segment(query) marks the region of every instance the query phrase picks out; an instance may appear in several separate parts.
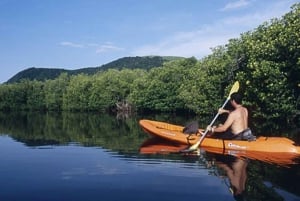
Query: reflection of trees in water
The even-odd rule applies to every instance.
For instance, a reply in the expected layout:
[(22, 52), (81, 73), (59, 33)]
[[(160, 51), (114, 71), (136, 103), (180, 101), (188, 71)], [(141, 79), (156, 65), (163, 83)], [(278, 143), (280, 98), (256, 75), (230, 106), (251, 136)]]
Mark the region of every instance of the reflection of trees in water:
[(6, 114), (0, 113), (0, 133), (6, 133), (8, 134), (18, 141), (22, 141), (29, 146), (34, 146), (66, 144), (72, 142), (80, 143), (85, 146), (99, 146), (111, 149), (137, 150), (142, 140), (147, 136), (141, 131), (136, 118), (118, 119), (108, 114), (90, 113), (13, 113)]
[[(8, 134), (18, 141), (22, 141), (29, 146), (38, 146), (45, 145), (66, 144), (72, 142), (80, 143), (85, 146), (101, 146), (109, 149), (122, 150), (137, 150), (143, 140), (148, 137), (141, 129), (138, 123), (139, 119), (143, 118), (136, 115), (137, 114), (123, 118), (123, 116), (116, 118), (116, 116), (105, 113), (96, 113), (90, 112), (86, 113), (82, 112), (73, 113), (69, 112), (51, 112), (47, 113), (31, 112), (20, 112), (4, 113), (0, 112), (0, 133), (4, 133)], [(186, 121), (187, 116), (179, 117), (175, 115), (165, 114), (147, 116), (147, 117), (164, 121), (176, 122), (180, 123)]]
[[(249, 180), (248, 182), (251, 187), (249, 190), (251, 195), (256, 195), (257, 193), (259, 197), (266, 198), (263, 200), (284, 200), (276, 191), (276, 187), (291, 193), (295, 195), (300, 196), (300, 183), (299, 178), (300, 172), (299, 165), (292, 165), (288, 167), (281, 167), (256, 161), (251, 161), (251, 168), (248, 172), (249, 176)], [(272, 183), (272, 186), (266, 185), (267, 181), (268, 182)], [(273, 199), (266, 199), (271, 198)]]
[[(8, 134), (13, 138), (18, 141), (24, 142), (28, 146), (58, 145), (72, 143), (79, 143), (84, 146), (99, 146), (111, 150), (117, 151), (121, 153), (136, 153), (140, 146), (147, 136), (140, 128), (138, 122), (142, 117), (133, 116), (129, 118), (121, 119), (117, 119), (114, 115), (94, 113), (4, 113), (0, 113), (0, 133)], [(300, 182), (299, 178), (300, 172), (299, 166), (286, 169), (282, 167), (278, 167), (260, 162), (251, 160), (247, 167), (247, 179), (245, 187), (245, 195), (248, 200), (253, 200), (257, 201), (262, 200), (278, 201), (283, 199), (276, 191), (273, 187), (264, 185), (266, 180), (280, 188), (296, 195), (300, 196)], [(150, 117), (153, 119), (181, 124), (191, 121), (184, 117), (178, 117), (167, 115), (157, 115)], [(220, 175), (226, 175), (223, 168), (215, 166)], [(164, 156), (165, 157), (181, 157), (178, 155)], [(212, 158), (208, 154), (207, 159)]]

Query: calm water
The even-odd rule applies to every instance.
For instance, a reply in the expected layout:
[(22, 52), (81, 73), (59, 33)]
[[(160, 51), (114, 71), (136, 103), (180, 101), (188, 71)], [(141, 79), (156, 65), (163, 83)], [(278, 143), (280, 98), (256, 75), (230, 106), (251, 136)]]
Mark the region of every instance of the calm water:
[[(235, 199), (229, 190), (230, 181), (226, 173), (225, 161), (233, 160), (232, 156), (223, 156), (206, 152), (202, 150), (200, 155), (187, 155), (168, 153), (143, 152), (143, 147), (151, 142), (146, 134), (140, 128), (137, 121), (141, 118), (149, 118), (179, 123), (187, 120), (183, 117), (155, 116), (118, 119), (114, 116), (94, 114), (0, 114), (0, 201), (54, 201), (59, 200), (82, 201), (92, 201), (96, 200), (111, 201), (132, 200), (149, 201), (156, 200), (166, 201), (199, 200), (216, 201), (226, 200), (230, 201)], [(289, 200), (293, 201), (300, 200), (300, 164), (289, 165), (285, 167), (256, 160), (246, 160), (246, 179), (244, 196), (249, 200)]]

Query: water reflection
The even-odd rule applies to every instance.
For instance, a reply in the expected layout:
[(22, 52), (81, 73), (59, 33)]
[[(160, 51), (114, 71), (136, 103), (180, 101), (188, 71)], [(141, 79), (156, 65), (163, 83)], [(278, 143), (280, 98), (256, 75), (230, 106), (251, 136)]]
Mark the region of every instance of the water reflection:
[[(255, 160), (244, 157), (237, 157), (232, 155), (220, 154), (205, 151), (205, 158), (209, 161), (208, 164), (213, 164), (210, 166), (213, 170), (213, 174), (223, 180), (224, 183), (235, 200), (239, 201), (248, 200), (270, 200), (274, 201), (291, 200), (300, 200), (297, 189), (292, 190), (293, 193), (288, 192), (288, 189), (294, 188), (291, 186), (286, 186), (296, 181), (295, 176), (299, 170), (295, 163), (291, 164), (284, 164), (286, 165), (281, 167), (282, 163), (279, 163), (280, 167), (265, 165), (265, 161)], [(283, 178), (287, 179), (286, 170), (290, 173), (288, 184), (281, 183)], [(266, 182), (266, 180), (272, 180), (272, 182)]]
[[(115, 150), (120, 150), (128, 152), (137, 150), (141, 142), (146, 137), (140, 130), (137, 119), (133, 118), (124, 120), (116, 119), (115, 117), (108, 114), (88, 113), (8, 113), (10, 114), (0, 113), (0, 133), (8, 134), (16, 140), (22, 142), (28, 146), (64, 145), (72, 143), (77, 143), (83, 146), (97, 146)], [(128, 142), (130, 142), (130, 146), (128, 146)]]
[[(299, 193), (299, 189), (298, 185), (294, 186), (300, 180), (295, 176), (299, 174), (300, 157), (293, 154), (278, 154), (257, 153), (233, 151), (228, 151), (221, 149), (202, 148), (194, 153), (182, 153), (179, 151), (186, 149), (186, 145), (178, 144), (156, 138), (149, 138), (142, 143), (140, 149), (140, 153), (148, 155), (161, 156), (165, 156), (182, 155), (186, 158), (195, 158), (207, 168), (212, 176), (216, 176), (222, 180), (232, 195), (235, 200), (270, 200), (274, 201), (285, 200), (287, 194), (295, 200), (300, 200)], [(265, 180), (271, 180), (275, 183), (269, 182), (265, 182)], [(288, 189), (294, 193), (287, 193)], [(289, 172), (289, 176), (285, 174)], [(277, 189), (273, 187), (277, 185)], [(289, 185), (294, 182), (294, 185)], [(278, 188), (280, 186), (283, 188)]]
[[(228, 191), (229, 186), (233, 187), (235, 194), (246, 196), (248, 200), (284, 200), (287, 194), (292, 195), (295, 200), (299, 200), (300, 193), (299, 160), (289, 155), (269, 155), (256, 153), (252, 155), (242, 152), (224, 152), (224, 150), (201, 150), (201, 155), (190, 155), (178, 154), (178, 150), (184, 150), (186, 146), (162, 141), (148, 137), (141, 129), (138, 123), (139, 117), (119, 119), (107, 114), (89, 113), (48, 113), (44, 114), (38, 113), (16, 113), (6, 114), (0, 113), (0, 135), (7, 135), (16, 142), (20, 142), (25, 146), (18, 149), (11, 147), (11, 152), (16, 155), (16, 164), (14, 168), (19, 175), (15, 183), (22, 186), (31, 179), (30, 175), (24, 176), (18, 167), (26, 166), (30, 171), (31, 175), (38, 175), (46, 181), (40, 181), (39, 177), (35, 177), (36, 186), (41, 183), (47, 183), (47, 178), (51, 181), (56, 174), (55, 170), (62, 172), (60, 175), (67, 181), (80, 178), (84, 179), (83, 183), (75, 182), (71, 185), (83, 187), (85, 184), (87, 189), (97, 189), (93, 192), (98, 196), (97, 185), (115, 182), (116, 188), (122, 189), (126, 185), (132, 190), (139, 186), (138, 190), (144, 190), (141, 184), (155, 190), (158, 184), (162, 188), (161, 192), (175, 194), (169, 186), (180, 187), (183, 197), (189, 196), (193, 198), (200, 196), (212, 187), (206, 184), (214, 182), (213, 187), (217, 186), (216, 181), (221, 180), (228, 185), (225, 196), (233, 198)], [(150, 119), (174, 122), (180, 124), (187, 121), (184, 117), (180, 120), (167, 116), (155, 116)], [(1, 159), (7, 158), (7, 163), (2, 163), (1, 168), (7, 168), (8, 173), (13, 169), (7, 165), (12, 161), (10, 154), (4, 154), (7, 149), (2, 146), (4, 151)], [(217, 199), (216, 197), (225, 195), (212, 192), (206, 200), (222, 200), (222, 198)], [(26, 153), (35, 155), (29, 158), (37, 161), (27, 161), (28, 157), (21, 160), (19, 153)], [(246, 178), (237, 179), (233, 176), (248, 174)], [(174, 183), (159, 180), (162, 175)], [(180, 178), (187, 182), (180, 185), (175, 182)], [(7, 179), (1, 181), (10, 181), (15, 175), (11, 174)], [(241, 161), (236, 165), (232, 164), (235, 158)], [(124, 178), (121, 182), (116, 178), (115, 174)], [(45, 187), (52, 187), (62, 182), (55, 180), (55, 185)], [(239, 167), (245, 168), (247, 172), (243, 170), (235, 170)], [(10, 140), (7, 146), (15, 146)], [(192, 181), (196, 183), (185, 188)], [(61, 186), (61, 194), (66, 186)], [(175, 201), (175, 197), (165, 199)], [(142, 171), (140, 175), (134, 172)], [(69, 183), (62, 183), (68, 187)], [(103, 177), (108, 179), (102, 182)], [(152, 195), (153, 200), (158, 200)], [(246, 164), (242, 162), (250, 160)], [(36, 168), (31, 164), (37, 164)], [(129, 193), (128, 197), (133, 198)], [(135, 179), (130, 181), (130, 177)], [(158, 179), (161, 183), (157, 184)], [(48, 156), (44, 157), (47, 152)]]
[(228, 183), (226, 179), (224, 179), (224, 183), (225, 183), (235, 199), (238, 200), (244, 200), (244, 193), (246, 188), (245, 188), (247, 177), (247, 172), (248, 160), (244, 158), (240, 158), (232, 156), (218, 155), (217, 154), (214, 158), (214, 162), (218, 167), (224, 171), (228, 179)]

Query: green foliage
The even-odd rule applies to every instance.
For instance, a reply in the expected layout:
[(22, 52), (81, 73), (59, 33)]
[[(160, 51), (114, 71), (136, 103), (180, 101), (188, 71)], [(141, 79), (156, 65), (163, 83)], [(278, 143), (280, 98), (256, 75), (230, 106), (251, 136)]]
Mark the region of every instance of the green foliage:
[(299, 63), (300, 55), (300, 39), (299, 35), (300, 25), (300, 4), (296, 4), (291, 12), (287, 13), (282, 19), (273, 19), (270, 24), (266, 23), (260, 26), (255, 30), (242, 35), (240, 43), (247, 55), (246, 69), (237, 73), (237, 79), (245, 81), (245, 93), (248, 103), (255, 111), (254, 115), (259, 118), (271, 120), (285, 120), (293, 115), (299, 108), (299, 87), (300, 67)]
[(26, 88), (24, 90), (27, 95), (25, 99), (26, 99), (26, 105), (23, 107), (25, 107), (29, 110), (44, 110), (45, 108), (45, 100), (44, 83), (34, 80), (36, 81), (29, 81), (25, 80), (24, 82), (21, 82), (21, 85)]
[(228, 97), (228, 93), (226, 87), (232, 83), (232, 80), (228, 78), (231, 71), (231, 67), (229, 68), (227, 55), (225, 49), (222, 47), (218, 47), (213, 50), (213, 54), (206, 57), (192, 67), (191, 67), (189, 72), (181, 87), (180, 92), (180, 97), (186, 105), (186, 107), (198, 114), (209, 114), (214, 113), (217, 109), (224, 101), (224, 92)]
[(58, 111), (62, 110), (63, 100), (63, 96), (65, 93), (68, 86), (69, 82), (70, 81), (68, 76), (67, 73), (62, 73), (57, 79), (51, 80), (47, 80), (45, 83), (44, 92), (45, 90), (45, 104), (47, 109), (51, 111)]
[(136, 80), (133, 85), (133, 90), (131, 94), (130, 98), (135, 105), (139, 109), (161, 111), (175, 111), (185, 109), (184, 102), (180, 99), (179, 95), (182, 83), (182, 82), (187, 76), (190, 68), (198, 62), (194, 57), (189, 59), (178, 60), (174, 61), (165, 63), (163, 67), (155, 68), (151, 69), (146, 76), (141, 77)]
[(11, 110), (44, 110), (45, 108), (44, 98), (45, 96), (43, 88), (44, 88), (44, 83), (38, 81), (34, 81), (22, 80), (20, 83), (7, 85), (6, 84), (0, 85), (0, 110), (8, 111)]
[(114, 62), (110, 63), (109, 70), (101, 71), (95, 74), (85, 73), (70, 75), (66, 73), (54, 79), (43, 82), (26, 80), (16, 83), (0, 85), (0, 110), (48, 110), (97, 111), (105, 111), (114, 109), (116, 103), (120, 101), (128, 101), (136, 106), (139, 111), (147, 110), (154, 111), (174, 112), (181, 111), (192, 112), (200, 115), (207, 114), (215, 114), (216, 110), (225, 100), (234, 81), (240, 81), (240, 91), (244, 93), (244, 102), (249, 108), (253, 117), (266, 121), (278, 122), (291, 121), (299, 112), (300, 78), (300, 3), (293, 6), (290, 12), (285, 15), (280, 19), (274, 19), (261, 25), (254, 30), (243, 34), (238, 38), (229, 40), (228, 44), (214, 48), (211, 54), (198, 61), (194, 58), (183, 59), (162, 57), (145, 57), (123, 58)]
[(92, 85), (90, 90), (91, 90), (89, 97), (89, 105), (91, 109), (96, 110), (102, 110), (106, 109), (113, 108), (117, 102), (121, 101), (126, 100), (131, 91), (133, 81), (144, 74), (146, 71), (139, 69), (132, 70), (126, 69), (120, 71), (118, 70), (110, 69), (110, 70), (97, 74), (92, 77), (93, 81)]
[(66, 110), (76, 111), (80, 110), (81, 111), (85, 110), (89, 110), (89, 101), (88, 99), (90, 92), (92, 84), (92, 81), (89, 76), (82, 74), (78, 74), (80, 75), (72, 76), (71, 78), (65, 93), (63, 96), (63, 109)]

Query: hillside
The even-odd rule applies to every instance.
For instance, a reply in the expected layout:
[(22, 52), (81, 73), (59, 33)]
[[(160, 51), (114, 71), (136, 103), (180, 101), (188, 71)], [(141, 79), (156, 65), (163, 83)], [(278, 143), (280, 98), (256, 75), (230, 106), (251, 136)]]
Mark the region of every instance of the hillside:
[(134, 69), (138, 68), (145, 69), (150, 69), (150, 68), (162, 66), (164, 62), (179, 59), (183, 57), (173, 57), (149, 56), (141, 57), (135, 56), (137, 57), (124, 57), (113, 61), (98, 67), (90, 67), (82, 68), (74, 70), (70, 70), (57, 68), (42, 68), (32, 67), (19, 72), (7, 81), (6, 83), (11, 83), (18, 82), (23, 79), (43, 81), (49, 79), (54, 79), (64, 72), (70, 75), (74, 75), (82, 73), (91, 75), (103, 70), (112, 69), (121, 69), (125, 68)]

